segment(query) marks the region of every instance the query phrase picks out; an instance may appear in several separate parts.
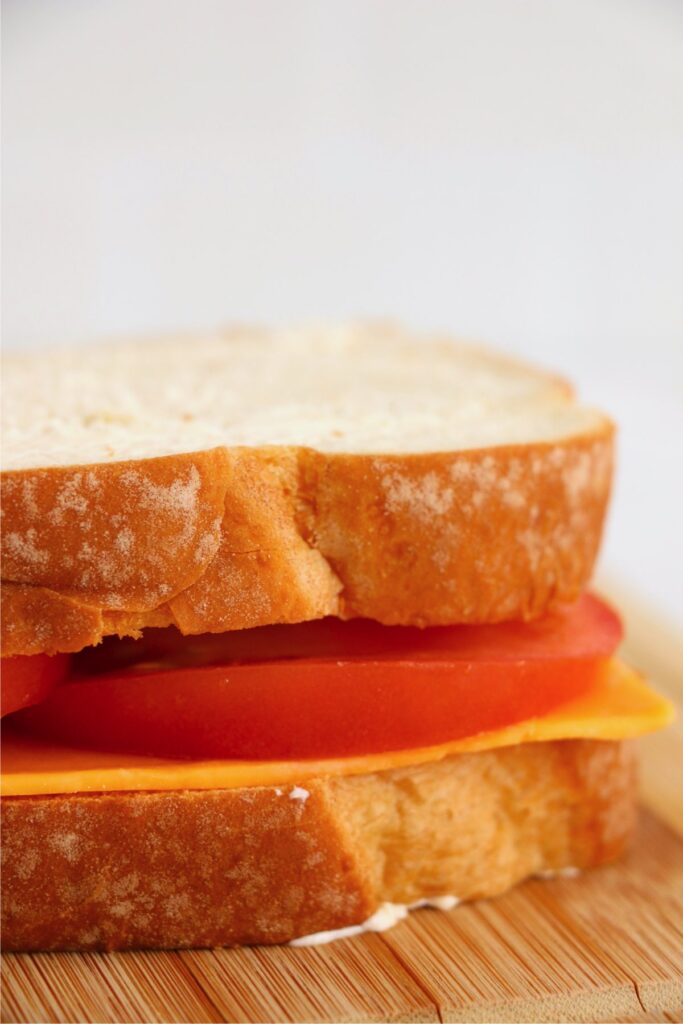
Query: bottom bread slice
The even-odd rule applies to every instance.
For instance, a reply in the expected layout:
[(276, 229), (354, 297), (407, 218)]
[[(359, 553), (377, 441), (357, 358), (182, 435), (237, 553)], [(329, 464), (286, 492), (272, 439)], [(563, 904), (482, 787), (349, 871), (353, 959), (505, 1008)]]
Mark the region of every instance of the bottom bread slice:
[(2, 927), (5, 950), (75, 950), (192, 947), (286, 942), (300, 936), (364, 922), (385, 901), (405, 904), (446, 895), (466, 900), (497, 895), (527, 876), (568, 867), (586, 868), (612, 860), (622, 852), (632, 831), (635, 817), (635, 763), (629, 743), (576, 740), (531, 744), (452, 757), (424, 765), (365, 775), (309, 779), (297, 787), (19, 797), (3, 799)]

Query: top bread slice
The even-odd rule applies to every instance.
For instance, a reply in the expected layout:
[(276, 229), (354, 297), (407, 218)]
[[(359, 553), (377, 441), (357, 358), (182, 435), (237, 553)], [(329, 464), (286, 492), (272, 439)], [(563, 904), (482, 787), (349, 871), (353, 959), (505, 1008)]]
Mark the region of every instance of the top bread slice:
[(3, 655), (78, 650), (110, 633), (133, 633), (148, 625), (176, 624), (184, 633), (233, 629), (334, 615), (422, 625), (532, 618), (555, 603), (575, 598), (590, 576), (599, 541), (611, 482), (613, 426), (602, 414), (578, 405), (567, 382), (480, 349), (376, 325), (290, 331), (235, 329), (221, 333), (6, 357), (4, 365), (3, 436)]

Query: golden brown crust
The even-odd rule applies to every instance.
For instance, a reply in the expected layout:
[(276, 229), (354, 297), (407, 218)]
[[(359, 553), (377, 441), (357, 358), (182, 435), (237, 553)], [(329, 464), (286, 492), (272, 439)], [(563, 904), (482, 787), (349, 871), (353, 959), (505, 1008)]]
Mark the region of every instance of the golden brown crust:
[(595, 433), (558, 442), (461, 452), (387, 456), (328, 454), (293, 448), (225, 449), (113, 464), (9, 472), (2, 476), (3, 532), (3, 655), (77, 650), (110, 633), (133, 633), (147, 625), (177, 624), (184, 633), (243, 628), (275, 622), (295, 622), (329, 615), (370, 617), (382, 622), (426, 625), (536, 617), (557, 601), (574, 599), (589, 579), (600, 538), (611, 481), (613, 428), (607, 421)]
[(584, 868), (610, 861), (621, 853), (633, 829), (635, 788), (633, 754), (629, 744), (577, 740), (535, 744), (453, 757), (441, 762), (364, 776), (323, 778), (304, 782), (309, 796), (283, 788), (9, 798), (3, 800), (3, 940), (7, 950), (157, 948), (284, 942), (301, 935), (362, 922), (384, 901), (403, 903), (448, 894), (471, 899), (496, 895), (530, 874), (571, 866)]

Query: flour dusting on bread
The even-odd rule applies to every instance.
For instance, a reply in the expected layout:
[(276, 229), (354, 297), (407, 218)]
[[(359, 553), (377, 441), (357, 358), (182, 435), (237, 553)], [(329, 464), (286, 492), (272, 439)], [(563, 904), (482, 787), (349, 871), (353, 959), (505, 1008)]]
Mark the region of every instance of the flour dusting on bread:
[[(489, 352), (435, 338), (416, 338), (388, 325), (275, 332), (239, 329), (186, 341), (135, 343), (6, 359), (3, 439), (3, 592), (9, 584), (37, 588), (33, 602), (15, 592), (5, 604), (2, 651), (7, 654), (76, 649), (110, 632), (135, 633), (147, 625), (176, 624), (186, 634), (340, 615), (419, 625), (535, 618), (557, 601), (574, 599), (589, 578), (599, 541), (611, 478), (612, 425), (605, 417), (578, 404), (565, 382)], [(25, 398), (29, 384), (46, 416), (28, 416)]]

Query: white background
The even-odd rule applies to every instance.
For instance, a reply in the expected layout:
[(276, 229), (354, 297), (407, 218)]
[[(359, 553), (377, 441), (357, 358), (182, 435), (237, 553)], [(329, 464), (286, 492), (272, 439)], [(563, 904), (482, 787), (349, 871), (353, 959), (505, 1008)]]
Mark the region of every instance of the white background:
[(156, 329), (210, 326), (234, 319), (279, 322), (378, 314), (486, 340), (562, 370), (576, 380), (583, 395), (609, 409), (622, 425), (618, 485), (602, 564), (672, 617), (683, 622), (683, 4), (676, 0), (6, 0), (3, 4), (3, 329), (7, 349)]

